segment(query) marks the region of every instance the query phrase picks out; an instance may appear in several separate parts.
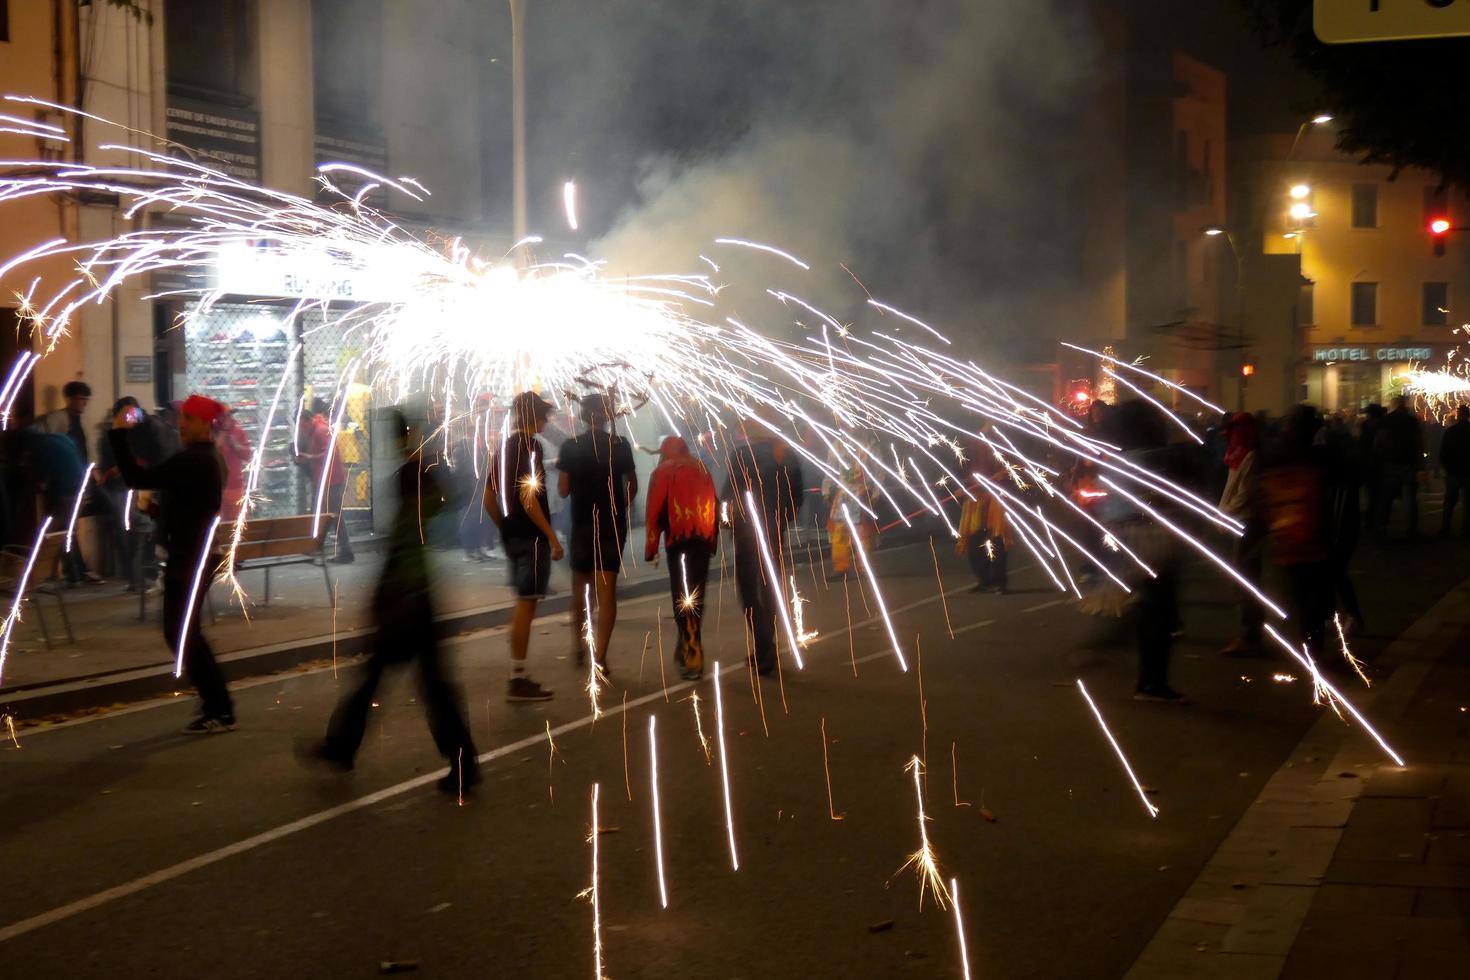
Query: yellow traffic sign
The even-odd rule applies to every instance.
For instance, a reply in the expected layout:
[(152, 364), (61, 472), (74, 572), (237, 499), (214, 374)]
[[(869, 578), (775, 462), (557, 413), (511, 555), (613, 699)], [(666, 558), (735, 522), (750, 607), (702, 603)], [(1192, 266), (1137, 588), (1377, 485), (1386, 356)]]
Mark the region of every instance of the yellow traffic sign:
[(1470, 0), (1314, 0), (1314, 29), (1318, 38), (1325, 43), (1344, 43), (1463, 36), (1470, 36)]

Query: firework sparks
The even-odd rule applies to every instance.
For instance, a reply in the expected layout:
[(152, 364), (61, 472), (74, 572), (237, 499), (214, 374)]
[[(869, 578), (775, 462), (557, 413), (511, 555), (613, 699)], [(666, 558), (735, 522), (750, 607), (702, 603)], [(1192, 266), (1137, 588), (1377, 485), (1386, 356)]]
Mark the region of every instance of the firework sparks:
[(950, 884), (950, 894), (953, 904), (953, 910), (962, 968), (962, 975), (965, 980), (970, 980), (971, 975), (966, 942), (964, 922), (962, 917), (957, 879), (951, 877)]
[(795, 635), (798, 643), (805, 646), (820, 635), (816, 630), (807, 631), (804, 626), (803, 615), (803, 607), (808, 603), (800, 594), (798, 590), (795, 575), (792, 575), (789, 580), (791, 589), (791, 603)]
[(902, 652), (895, 630), (865, 548), (862, 544), (858, 530), (847, 508), (846, 503), (842, 503), (841, 509), (844, 520), (848, 526), (850, 538), (864, 572), (870, 584), (895, 655), (903, 672), (907, 672), (908, 666)]
[(1135, 774), (1119, 744), (1109, 729), (1102, 714), (1079, 678), (1076, 682), (1078, 689), (1089, 707), (1103, 733), (1114, 750), (1130, 781), (1151, 817), (1157, 818), (1159, 809), (1153, 805)]
[(716, 716), (716, 734), (719, 752), (720, 768), (728, 841), (733, 870), (738, 871), (739, 867), (734, 828), (728, 769), (727, 753), (725, 740), (719, 662), (715, 660), (712, 665), (712, 681), (715, 694)]
[(594, 721), (602, 717), (603, 713), (600, 707), (599, 698), (600, 683), (606, 683), (596, 657), (596, 643), (591, 602), (590, 585), (584, 587), (583, 606), (583, 641), (586, 647), (589, 667), (587, 688), (592, 715)]
[(696, 730), (699, 741), (708, 766), (712, 760), (710, 742), (703, 732), (698, 691), (693, 691), (690, 698), (692, 703), (694, 719), (696, 723)]
[(1345, 661), (1350, 665), (1366, 686), (1371, 687), (1371, 681), (1365, 672), (1363, 662), (1355, 657), (1349, 647), (1342, 622), (1339, 614), (1334, 612), (1333, 620), (1340, 643), (1340, 648)]
[(822, 717), (820, 727), (822, 741), (823, 761), (827, 795), (829, 804), (829, 816), (832, 821), (839, 821), (845, 818), (835, 811), (830, 774), (828, 748), (828, 740), (825, 728), (825, 717)]
[(944, 881), (938, 870), (937, 860), (927, 833), (928, 818), (925, 813), (921, 781), (922, 762), (916, 754), (910, 760), (905, 769), (912, 772), (917, 804), (917, 816), (920, 839), (920, 846), (895, 873), (895, 877), (913, 866), (920, 881), (919, 900), (921, 909), (925, 890), (931, 890), (940, 908), (946, 908), (949, 897)]
[(781, 593), (780, 578), (765, 534), (752, 491), (748, 490), (745, 492), (746, 512), (755, 529), (755, 534), (770, 586), (775, 595), (775, 601), (788, 641), (793, 656), (799, 669), (805, 669), (800, 653), (800, 644), (784, 598)]
[(81, 505), (85, 497), (91, 475), (95, 468), (96, 463), (89, 463), (84, 474), (73, 504), (65, 535), (64, 551), (70, 553), (72, 549), (75, 525), (79, 515)]
[(201, 586), (203, 582), (205, 570), (210, 558), (214, 537), (220, 523), (220, 518), (217, 514), (208, 530), (194, 574), (188, 604), (185, 609), (181, 625), (177, 648), (177, 655), (174, 677), (182, 677), (186, 650), (186, 640), (189, 633), (190, 624), (197, 605)]
[(21, 576), (16, 583), (11, 607), (0, 630), (0, 678), (3, 678), (3, 671), (14, 629), (20, 618), (21, 608), (25, 600), (27, 585), (46, 534), (51, 524), (52, 518), (48, 516), (43, 520)]
[(124, 531), (131, 531), (131, 512), (133, 504), (135, 490), (129, 489), (126, 491), (123, 510)]
[(591, 886), (583, 894), (589, 897), (592, 906), (594, 958), (595, 969), (594, 980), (605, 980), (603, 965), (603, 949), (601, 933), (599, 868), (599, 843), (600, 829), (598, 812), (599, 784), (594, 783), (591, 798), (591, 828), (589, 838), (592, 855)]
[(13, 716), (7, 712), (3, 717), (7, 728), (7, 732), (17, 750), (21, 748), (17, 735)]
[(687, 555), (681, 554), (680, 556), (683, 593), (680, 604), (683, 611), (690, 611), (696, 608), (697, 600), (695, 593), (689, 587), (687, 571)]
[(563, 186), (563, 201), (568, 227), (574, 232), (579, 229), (576, 204), (577, 190), (574, 181), (566, 181)]
[(661, 907), (667, 910), (668, 904), (664, 866), (660, 803), (658, 789), (658, 760), (655, 725), (657, 717), (649, 715), (650, 778), (651, 802), (653, 817), (656, 865)]

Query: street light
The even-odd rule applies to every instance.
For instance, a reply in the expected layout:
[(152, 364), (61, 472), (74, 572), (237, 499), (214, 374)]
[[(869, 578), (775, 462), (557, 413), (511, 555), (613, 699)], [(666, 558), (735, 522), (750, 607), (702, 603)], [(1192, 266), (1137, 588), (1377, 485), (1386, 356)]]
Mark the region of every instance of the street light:
[(1304, 221), (1314, 216), (1311, 205), (1305, 202), (1299, 202), (1292, 205), (1289, 211), (1290, 218), (1300, 221)]
[(1302, 200), (1308, 197), (1311, 193), (1311, 189), (1310, 185), (1303, 183), (1299, 183), (1292, 186), (1289, 190), (1289, 196), (1296, 200)]
[(1311, 119), (1311, 123), (1315, 125), (1322, 125), (1331, 122), (1334, 117), (1330, 114), (1322, 113), (1315, 116)]
[(1288, 161), (1292, 159), (1305, 132), (1309, 126), (1320, 126), (1332, 122), (1334, 117), (1328, 113), (1320, 113), (1300, 124), (1287, 159)]
[[(1243, 358), (1246, 347), (1244, 331), (1245, 315), (1245, 286), (1243, 272), (1243, 259), (1233, 236), (1225, 226), (1211, 225), (1203, 228), (1203, 234), (1209, 237), (1223, 237), (1228, 245), (1235, 262), (1236, 270), (1235, 284), (1236, 304), (1235, 316), (1237, 331), (1237, 347)], [(1245, 383), (1243, 374), (1242, 380), (1237, 390), (1237, 411), (1244, 411)]]

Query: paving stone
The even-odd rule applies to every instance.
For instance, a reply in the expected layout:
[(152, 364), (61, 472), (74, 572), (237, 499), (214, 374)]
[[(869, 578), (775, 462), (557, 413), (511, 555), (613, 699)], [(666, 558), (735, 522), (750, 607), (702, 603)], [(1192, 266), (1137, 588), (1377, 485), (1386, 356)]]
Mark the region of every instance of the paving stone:
[(1337, 883), (1440, 888), (1470, 888), (1470, 866), (1444, 864), (1436, 865), (1386, 861), (1334, 861), (1328, 871), (1326, 880)]
[(1286, 956), (1290, 951), (1303, 921), (1312, 905), (1316, 894), (1316, 888), (1297, 886), (1275, 886), (1267, 885), (1256, 891), (1241, 920), (1226, 934), (1221, 948), (1223, 952)]
[(1240, 922), (1246, 911), (1247, 906), (1244, 897), (1235, 902), (1219, 900), (1205, 900), (1187, 897), (1180, 900), (1172, 912), (1171, 917), (1200, 922), (1224, 925), (1233, 925)]
[(1430, 864), (1470, 865), (1470, 832), (1464, 831), (1458, 832), (1450, 831), (1433, 834), (1428, 843), (1428, 850), (1425, 861)]
[(1374, 773), (1361, 798), (1398, 797), (1428, 797), (1438, 795), (1446, 782), (1447, 774), (1445, 766), (1416, 764), (1406, 769), (1386, 768)]
[(1327, 912), (1399, 915), (1407, 915), (1413, 911), (1418, 893), (1413, 888), (1366, 885), (1349, 885), (1326, 883), (1318, 890), (1313, 909)]
[(1274, 854), (1266, 856), (1263, 883), (1281, 885), (1316, 885), (1323, 880), (1344, 831), (1333, 828), (1289, 828), (1286, 845)]
[(1415, 916), (1439, 918), (1452, 918), (1470, 922), (1470, 889), (1430, 888), (1415, 889), (1415, 900), (1411, 911)]

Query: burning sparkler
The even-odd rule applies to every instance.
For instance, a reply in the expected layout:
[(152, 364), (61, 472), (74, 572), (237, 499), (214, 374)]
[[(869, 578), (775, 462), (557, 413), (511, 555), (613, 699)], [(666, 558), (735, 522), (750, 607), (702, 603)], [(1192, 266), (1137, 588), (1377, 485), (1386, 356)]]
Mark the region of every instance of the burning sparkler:
[(804, 646), (820, 635), (817, 630), (807, 631), (804, 626), (802, 609), (807, 602), (798, 591), (795, 574), (790, 577), (792, 615), (794, 620), (794, 630), (797, 643)]
[(1362, 661), (1355, 657), (1349, 647), (1339, 613), (1334, 612), (1333, 620), (1340, 643), (1340, 648), (1345, 661), (1350, 665), (1366, 686), (1371, 687), (1371, 681), (1364, 670)]
[(895, 877), (910, 867), (914, 868), (920, 882), (919, 901), (921, 909), (925, 890), (931, 890), (940, 908), (946, 908), (949, 895), (938, 869), (937, 859), (931, 845), (927, 831), (928, 818), (925, 814), (921, 781), (922, 763), (916, 754), (910, 760), (905, 769), (912, 772), (916, 796), (920, 839), (920, 846), (895, 873)]

